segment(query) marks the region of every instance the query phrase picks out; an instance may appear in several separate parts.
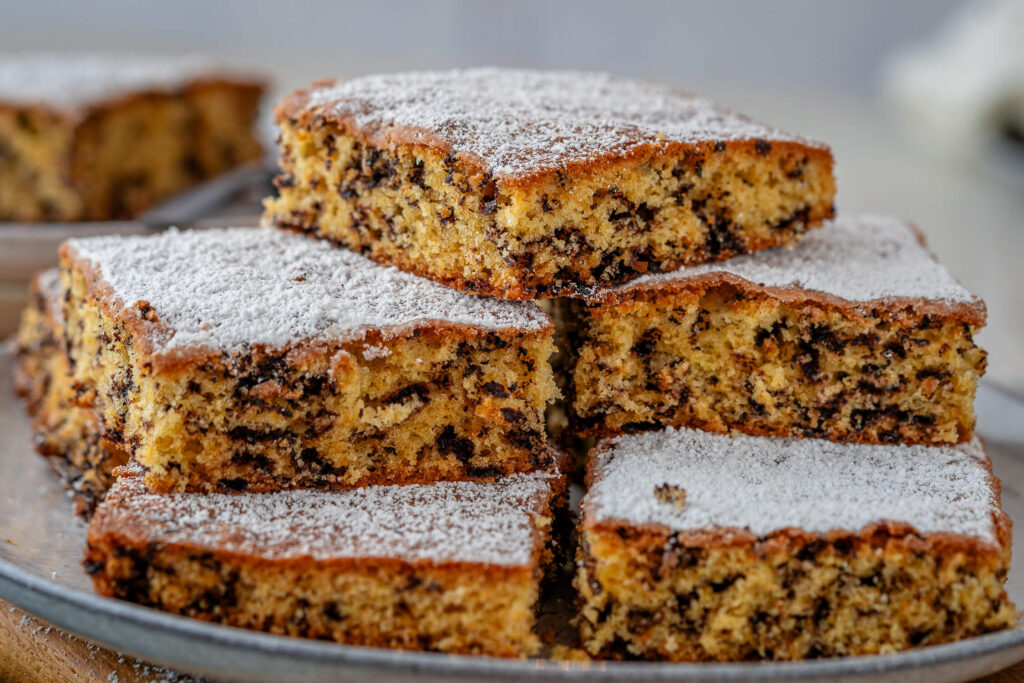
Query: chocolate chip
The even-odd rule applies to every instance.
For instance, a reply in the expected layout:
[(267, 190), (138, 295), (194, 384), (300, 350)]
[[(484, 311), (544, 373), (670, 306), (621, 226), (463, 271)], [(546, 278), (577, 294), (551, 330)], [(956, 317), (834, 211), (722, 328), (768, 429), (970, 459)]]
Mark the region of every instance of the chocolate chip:
[(324, 615), (328, 620), (335, 621), (341, 621), (345, 618), (339, 608), (339, 603), (333, 602), (328, 602), (322, 609)]
[(642, 357), (650, 356), (654, 351), (662, 335), (661, 331), (657, 328), (650, 328), (644, 332), (634, 344), (632, 348), (632, 352)]
[(480, 388), (483, 392), (495, 397), (502, 398), (508, 398), (509, 394), (505, 387), (499, 383), (494, 381), (490, 381), (483, 384)]
[(475, 456), (475, 448), (472, 441), (464, 437), (459, 437), (452, 425), (447, 425), (437, 438), (436, 445), (439, 452), (444, 455), (452, 455), (465, 465)]
[(503, 407), (501, 410), (502, 417), (507, 423), (515, 425), (522, 424), (527, 420), (526, 416), (522, 411), (507, 407)]

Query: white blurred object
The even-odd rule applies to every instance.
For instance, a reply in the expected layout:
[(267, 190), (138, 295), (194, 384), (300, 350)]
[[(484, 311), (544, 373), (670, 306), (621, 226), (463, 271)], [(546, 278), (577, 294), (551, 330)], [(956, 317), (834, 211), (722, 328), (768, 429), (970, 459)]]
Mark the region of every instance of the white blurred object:
[(895, 54), (885, 69), (885, 92), (919, 141), (933, 151), (959, 157), (989, 148), (992, 141), (1010, 134), (1024, 138), (1024, 0), (984, 0), (968, 2), (955, 13), (939, 33), (926, 42)]

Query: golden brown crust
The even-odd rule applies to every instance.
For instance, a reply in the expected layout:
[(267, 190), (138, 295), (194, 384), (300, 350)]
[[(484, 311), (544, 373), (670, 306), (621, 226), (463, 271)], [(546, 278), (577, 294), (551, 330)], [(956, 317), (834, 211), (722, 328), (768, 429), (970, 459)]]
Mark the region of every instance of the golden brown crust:
[(562, 322), (573, 338), (568, 402), (574, 426), (583, 435), (605, 437), (660, 425), (685, 426), (722, 433), (735, 429), (757, 436), (809, 436), (861, 443), (954, 443), (969, 440), (975, 419), (972, 407), (977, 380), (985, 371), (986, 355), (972, 340), (986, 320), (986, 304), (977, 298), (965, 303), (904, 297), (858, 302), (799, 287), (767, 287), (726, 272), (641, 283), (600, 292), (586, 302), (574, 303), (573, 319)]
[[(532, 628), (544, 564), (551, 560), (551, 527), (554, 507), (562, 504), (564, 478), (555, 474), (550, 488), (537, 491), (522, 514), (531, 516), (532, 549), (525, 561), (507, 564), (446, 558), (457, 539), (450, 539), (443, 550), (429, 549), (435, 558), (376, 555), (372, 549), (353, 555), (350, 551), (326, 552), (317, 559), (297, 551), (279, 548), (226, 535), (220, 523), (194, 525), (182, 538), (174, 523), (166, 524), (166, 512), (149, 500), (133, 500), (138, 494), (151, 496), (141, 481), (142, 470), (134, 463), (121, 471), (121, 478), (90, 524), (83, 563), (99, 593), (208, 621), (290, 635), (328, 639), (353, 644), (516, 657), (533, 654), (540, 644)], [(186, 503), (194, 511), (203, 507), (204, 495)], [(410, 534), (421, 531), (414, 520)], [(237, 523), (245, 525), (245, 511)], [(287, 523), (288, 517), (273, 521)]]
[[(131, 332), (134, 344), (142, 359), (158, 372), (173, 372), (222, 359), (223, 352), (218, 349), (199, 347), (178, 347), (168, 350), (159, 348), (159, 339), (166, 339), (173, 330), (148, 308), (147, 302), (122, 302), (105, 280), (98, 265), (88, 259), (80, 258), (72, 245), (66, 242), (61, 244), (59, 251), (62, 267), (82, 274), (92, 297), (107, 317), (123, 325)], [(327, 343), (320, 340), (298, 340), (283, 347), (272, 347), (262, 344), (252, 344), (249, 349), (257, 353), (275, 352), (293, 358), (328, 355), (339, 349), (352, 352), (367, 345), (381, 345), (385, 340), (396, 341), (417, 336), (430, 343), (450, 343), (454, 340), (474, 340), (489, 335), (495, 335), (506, 342), (515, 339), (541, 339), (554, 336), (553, 322), (540, 329), (499, 328), (492, 329), (443, 321), (424, 321), (423, 323), (384, 329), (371, 328), (359, 330), (348, 338), (340, 337), (338, 342)]]
[[(275, 121), (303, 128), (329, 127), (339, 134), (349, 135), (367, 143), (394, 151), (401, 150), (415, 154), (417, 150), (429, 150), (447, 157), (452, 151), (452, 145), (435, 131), (408, 126), (392, 125), (384, 129), (373, 125), (360, 126), (350, 114), (335, 109), (323, 110), (309, 108), (310, 94), (316, 90), (336, 84), (339, 79), (324, 79), (297, 90), (283, 99), (275, 108)], [(647, 143), (633, 145), (623, 153), (607, 154), (592, 158), (570, 160), (562, 168), (538, 168), (524, 173), (495, 175), (495, 180), (501, 188), (521, 191), (548, 183), (560, 173), (570, 175), (590, 175), (619, 166), (632, 166), (648, 162), (657, 157), (711, 152), (717, 146), (725, 145), (726, 154), (754, 154), (759, 141), (754, 139), (687, 143), (667, 140), (658, 145)], [(782, 151), (798, 151), (817, 162), (832, 166), (832, 154), (828, 146), (791, 140), (771, 140), (771, 146)], [(472, 154), (458, 153), (458, 159), (468, 176), (488, 174), (488, 169), (481, 159)]]
[(795, 287), (770, 287), (751, 282), (732, 274), (723, 272), (682, 279), (630, 285), (615, 289), (589, 293), (587, 297), (588, 309), (599, 315), (614, 315), (616, 308), (633, 306), (637, 301), (666, 306), (676, 296), (699, 296), (716, 287), (731, 286), (743, 292), (744, 296), (760, 300), (773, 300), (790, 304), (816, 304), (822, 309), (839, 311), (847, 315), (863, 318), (882, 315), (901, 320), (916, 319), (926, 315), (950, 319), (980, 328), (986, 324), (987, 308), (983, 299), (975, 297), (971, 304), (914, 298), (891, 298), (865, 302), (849, 301), (827, 293)]
[[(310, 102), (310, 95), (322, 82), (287, 97), (275, 114), (281, 129), (282, 172), (276, 181), (280, 196), (266, 199), (264, 222), (324, 238), (378, 261), (467, 292), (508, 299), (584, 296), (592, 286), (610, 286), (639, 276), (796, 243), (803, 233), (833, 216), (834, 180), (829, 149), (794, 139), (743, 138), (716, 140), (713, 130), (705, 139), (647, 138), (626, 124), (610, 124), (621, 147), (568, 152), (532, 162), (535, 142), (527, 135), (512, 139), (507, 154), (522, 160), (511, 168), (481, 158), (446, 128), (435, 130), (355, 118), (362, 110), (358, 98), (340, 103)], [(451, 246), (449, 252), (437, 252), (438, 243)]]
[[(859, 530), (834, 530), (824, 534), (814, 534), (798, 528), (780, 529), (762, 538), (744, 529), (719, 528), (684, 531), (676, 531), (659, 524), (636, 525), (624, 520), (608, 519), (594, 520), (583, 505), (581, 524), (583, 528), (612, 533), (617, 529), (628, 528), (655, 543), (665, 542), (672, 537), (681, 546), (708, 548), (746, 546), (787, 553), (812, 541), (821, 540), (831, 544), (839, 540), (859, 540), (879, 550), (934, 553), (965, 552), (976, 558), (988, 558), (1009, 568), (1012, 539), (1012, 519), (1002, 510), (1001, 481), (994, 473), (991, 460), (987, 457), (981, 463), (989, 475), (988, 481), (995, 498), (993, 518), (998, 547), (974, 537), (944, 532), (921, 533), (906, 523), (883, 520)], [(585, 486), (589, 489), (594, 483), (597, 465), (602, 454), (615, 446), (609, 439), (597, 443), (587, 456)]]
[[(601, 515), (599, 504), (583, 501), (576, 584), (579, 597), (579, 626), (584, 649), (597, 658), (689, 661), (786, 660), (884, 653), (952, 641), (1015, 626), (1019, 616), (1005, 589), (1011, 550), (1010, 520), (1000, 507), (1000, 486), (987, 459), (978, 460), (988, 472), (995, 539), (948, 532), (921, 533), (907, 523), (879, 520), (855, 530), (838, 529), (816, 534), (800, 528), (781, 528), (759, 536), (746, 529), (710, 527), (680, 531), (660, 524), (640, 524)], [(587, 483), (594, 484), (600, 454), (612, 444), (605, 442), (592, 451)]]
[[(271, 557), (272, 549), (248, 542), (241, 537), (219, 536), (226, 542), (230, 541), (244, 547), (245, 551), (218, 549), (193, 542), (168, 541), (160, 537), (163, 530), (154, 525), (145, 510), (132, 505), (132, 497), (153, 492), (144, 482), (145, 469), (133, 461), (114, 470), (118, 485), (99, 508), (88, 529), (88, 541), (90, 545), (110, 544), (112, 538), (116, 545), (144, 549), (156, 543), (162, 548), (188, 553), (214, 553), (223, 559), (238, 562), (272, 565), (284, 564), (301, 569), (317, 568), (327, 570), (361, 567), (394, 568), (405, 566), (438, 568), (445, 571), (493, 571), (497, 573), (525, 571), (530, 572), (539, 563), (549, 534), (542, 526), (534, 526), (531, 559), (527, 564), (516, 566), (454, 560), (430, 560), (419, 558), (374, 556), (315, 558), (309, 556), (278, 558)], [(566, 478), (557, 467), (550, 467), (550, 488), (529, 502), (535, 515), (550, 517), (566, 494)], [(378, 486), (392, 486), (398, 484), (385, 482), (367, 485)], [(563, 455), (553, 450), (553, 458), (562, 459)], [(435, 482), (414, 482), (424, 486)], [(153, 511), (154, 515), (159, 519), (160, 513)], [(344, 531), (336, 529), (333, 533), (338, 534)], [(272, 491), (262, 495), (275, 495)]]
[[(151, 469), (146, 482), (156, 490), (259, 491), (316, 486), (342, 487), (468, 479), (489, 481), (506, 474), (533, 470), (550, 462), (543, 430), (543, 408), (556, 391), (547, 364), (553, 329), (548, 319), (537, 316), (538, 329), (514, 327), (496, 329), (432, 321), (395, 327), (356, 329), (352, 335), (271, 346), (161, 348), (169, 332), (158, 311), (142, 301), (126, 306), (116, 296), (97, 265), (79, 257), (71, 243), (62, 247), (63, 266), (73, 294), (68, 315), (84, 317), (69, 340), (76, 377), (97, 389), (97, 403), (105, 432)], [(95, 349), (97, 338), (108, 340)]]

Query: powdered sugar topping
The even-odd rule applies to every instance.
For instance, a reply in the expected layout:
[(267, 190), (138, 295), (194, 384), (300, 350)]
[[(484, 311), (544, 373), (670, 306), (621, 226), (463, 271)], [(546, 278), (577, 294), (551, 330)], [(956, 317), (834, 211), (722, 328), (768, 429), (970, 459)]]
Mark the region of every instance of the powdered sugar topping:
[(144, 91), (171, 91), (179, 89), (194, 79), (222, 73), (215, 64), (199, 56), (118, 55), (111, 54), (23, 54), (0, 59), (0, 101), (22, 104), (43, 104), (59, 109), (73, 110), (129, 93)]
[(367, 360), (373, 360), (387, 357), (391, 355), (390, 349), (384, 346), (364, 345), (362, 351), (363, 358)]
[(458, 562), (515, 566), (529, 565), (540, 542), (533, 515), (547, 515), (545, 500), (550, 490), (549, 473), (514, 474), (495, 482), (443, 482), (430, 485), (378, 486), (339, 491), (293, 490), (268, 493), (212, 494), (189, 493), (155, 494), (148, 491), (137, 471), (116, 481), (108, 501), (97, 511), (97, 519), (120, 530), (136, 529), (153, 542), (193, 544), (204, 549), (251, 554), (268, 559), (394, 558), (411, 561)]
[[(747, 530), (760, 537), (791, 526), (821, 535), (832, 530), (858, 531), (881, 520), (908, 524), (921, 533), (949, 532), (996, 543), (993, 515), (997, 508), (983, 447), (977, 438), (954, 447), (850, 444), (824, 440), (723, 435), (694, 430), (670, 428), (662, 431), (619, 437), (597, 456), (597, 477), (585, 500), (593, 520), (620, 519), (632, 524), (661, 524), (675, 530), (690, 531), (719, 528)], [(685, 489), (685, 503), (680, 507), (661, 501), (654, 488), (666, 485)]]
[(174, 229), (153, 236), (109, 236), (69, 240), (69, 244), (79, 257), (95, 265), (123, 308), (132, 309), (138, 301), (148, 302), (170, 333), (156, 341), (158, 350), (192, 347), (230, 349), (245, 344), (283, 345), (306, 340), (334, 341), (361, 338), (367, 329), (429, 325), (433, 321), (486, 328), (536, 330), (549, 326), (548, 316), (533, 302), (507, 301), (466, 294), (374, 262), (323, 241), (271, 228), (229, 228), (210, 230), (180, 231)]
[(976, 300), (933, 256), (920, 242), (908, 224), (900, 219), (882, 216), (863, 215), (841, 217), (808, 234), (792, 249), (781, 248), (742, 256), (726, 261), (683, 268), (672, 272), (646, 275), (619, 287), (620, 291), (724, 273), (767, 287), (792, 287), (826, 293), (851, 302), (863, 302), (899, 298), (915, 298), (952, 303), (972, 303)]
[(409, 128), (425, 137), (439, 137), (457, 154), (467, 154), (480, 159), (490, 172), (500, 176), (518, 175), (562, 166), (566, 163), (622, 153), (641, 145), (748, 139), (807, 141), (717, 107), (713, 102), (660, 85), (617, 78), (601, 73), (569, 72), (482, 68), (439, 72), (420, 72), (370, 76), (312, 89), (306, 109), (352, 119), (357, 126), (374, 135), (395, 128)]

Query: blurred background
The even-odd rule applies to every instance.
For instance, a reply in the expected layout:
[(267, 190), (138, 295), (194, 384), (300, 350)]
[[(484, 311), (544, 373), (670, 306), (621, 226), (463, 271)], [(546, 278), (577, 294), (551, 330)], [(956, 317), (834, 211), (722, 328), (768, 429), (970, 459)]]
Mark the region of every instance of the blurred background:
[(271, 75), (275, 96), (318, 78), (400, 70), (477, 65), (594, 69), (665, 82), (713, 97), (756, 118), (831, 143), (838, 162), (840, 212), (889, 212), (913, 219), (929, 236), (932, 247), (961, 280), (989, 303), (989, 326), (979, 340), (991, 353), (988, 379), (1024, 394), (1024, 4), (1019, 0), (967, 3), (956, 0), (852, 0), (825, 3), (812, 0), (705, 2), (570, 0), (562, 2), (487, 0), (340, 3), (323, 0), (178, 1), (146, 4), (127, 0), (70, 3), (63, 0), (0, 3), (0, 52), (43, 51), (153, 53), (199, 53)]

